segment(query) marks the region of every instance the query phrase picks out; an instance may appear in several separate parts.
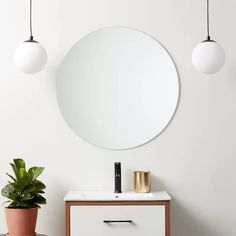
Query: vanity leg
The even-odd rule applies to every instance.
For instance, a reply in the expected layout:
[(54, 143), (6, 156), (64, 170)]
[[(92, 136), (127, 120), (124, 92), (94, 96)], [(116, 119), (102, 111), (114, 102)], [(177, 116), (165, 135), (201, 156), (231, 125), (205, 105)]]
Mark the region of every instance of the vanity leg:
[(65, 214), (66, 212), (65, 216), (66, 214), (65, 223), (65, 234), (66, 236), (70, 236), (70, 205), (69, 203), (65, 203)]
[(166, 223), (165, 227), (166, 225), (166, 236), (170, 236), (170, 201), (168, 201), (165, 205), (165, 211)]

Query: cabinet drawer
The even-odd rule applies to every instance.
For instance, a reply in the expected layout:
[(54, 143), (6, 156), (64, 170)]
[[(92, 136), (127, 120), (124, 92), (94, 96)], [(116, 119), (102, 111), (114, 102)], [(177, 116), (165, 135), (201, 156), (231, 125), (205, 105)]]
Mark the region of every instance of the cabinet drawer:
[(154, 205), (150, 206), (70, 206), (70, 236), (138, 236), (165, 236), (165, 206), (159, 205)]

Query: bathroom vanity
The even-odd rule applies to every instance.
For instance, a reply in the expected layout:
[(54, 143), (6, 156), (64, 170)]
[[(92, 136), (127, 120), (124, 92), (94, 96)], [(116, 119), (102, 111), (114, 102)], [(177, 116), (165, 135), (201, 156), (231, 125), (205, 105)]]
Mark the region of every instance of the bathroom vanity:
[(71, 191), (65, 196), (66, 230), (66, 236), (89, 236), (93, 235), (104, 236), (145, 236), (143, 235), (152, 236), (170, 236), (170, 202), (171, 198), (167, 193), (163, 191), (148, 193), (139, 193), (129, 192), (117, 194), (110, 192), (98, 192)]

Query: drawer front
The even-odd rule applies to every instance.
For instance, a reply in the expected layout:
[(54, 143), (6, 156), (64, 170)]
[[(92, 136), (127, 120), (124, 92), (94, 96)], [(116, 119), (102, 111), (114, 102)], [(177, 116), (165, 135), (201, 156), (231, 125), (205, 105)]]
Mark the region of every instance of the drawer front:
[(70, 236), (165, 236), (165, 206), (158, 205), (156, 206), (71, 206), (70, 211)]

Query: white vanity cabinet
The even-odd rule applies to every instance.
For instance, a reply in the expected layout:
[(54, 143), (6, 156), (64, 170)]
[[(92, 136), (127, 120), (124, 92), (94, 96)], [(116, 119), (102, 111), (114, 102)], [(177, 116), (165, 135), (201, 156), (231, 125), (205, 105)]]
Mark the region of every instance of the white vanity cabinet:
[(79, 200), (69, 201), (65, 197), (66, 217), (66, 236), (122, 236), (170, 236), (170, 198), (163, 200), (121, 200), (123, 201), (115, 200), (106, 201), (96, 200), (98, 201), (93, 200), (83, 201)]

